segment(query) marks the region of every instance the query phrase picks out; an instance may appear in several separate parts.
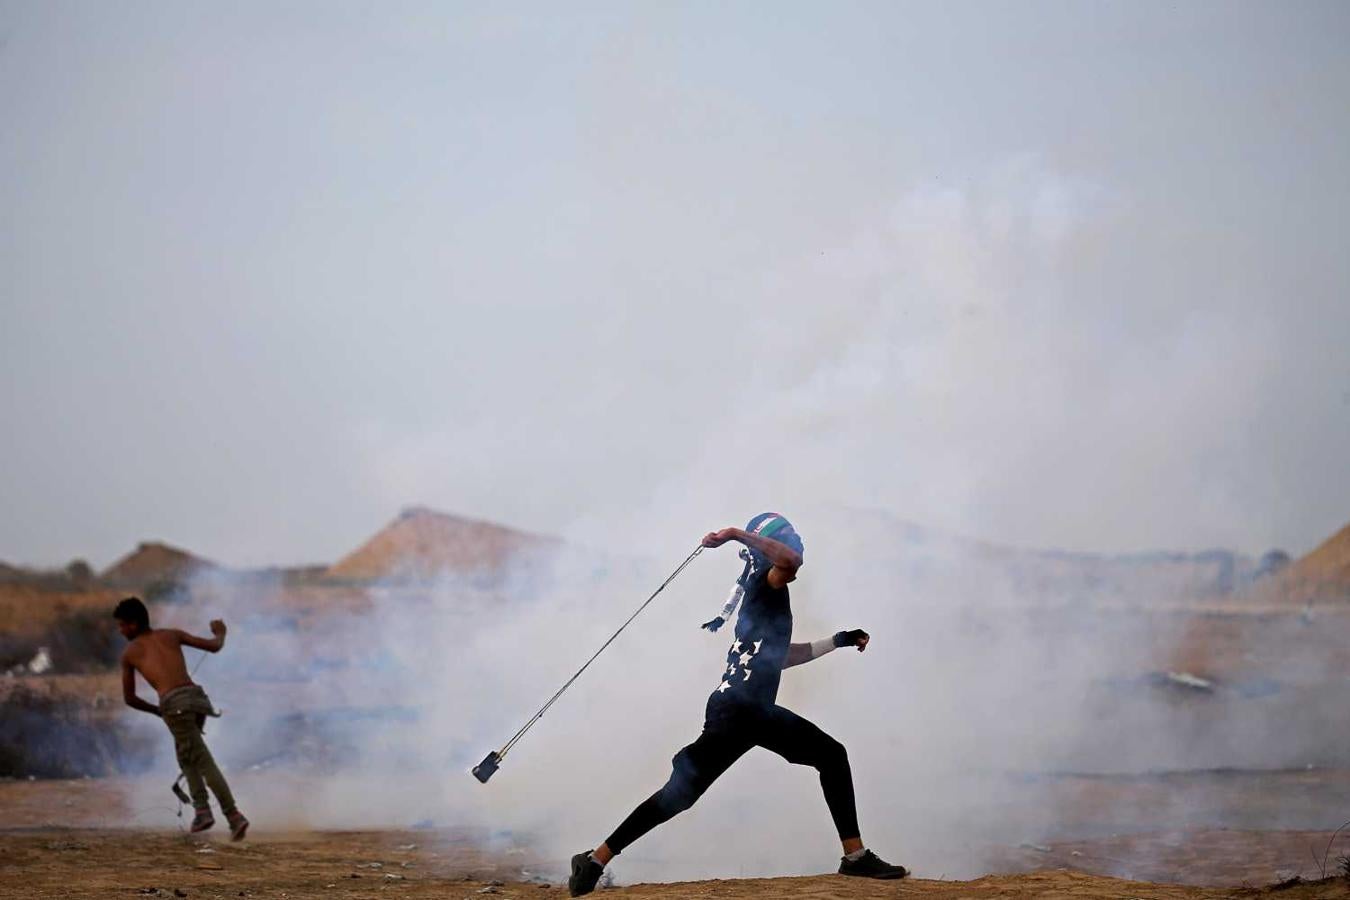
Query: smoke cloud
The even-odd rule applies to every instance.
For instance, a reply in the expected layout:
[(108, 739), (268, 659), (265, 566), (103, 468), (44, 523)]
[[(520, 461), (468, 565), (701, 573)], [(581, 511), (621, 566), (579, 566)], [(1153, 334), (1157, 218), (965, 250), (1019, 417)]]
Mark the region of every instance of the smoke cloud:
[[(1039, 500), (1046, 484), (1082, 486), (1080, 506), (1054, 505), (1065, 533), (1151, 493), (1204, 496), (1207, 472), (1197, 461), (1223, 442), (1222, 426), (1268, 377), (1255, 328), (1219, 327), (1201, 306), (1172, 321), (1125, 306), (1106, 324), (1058, 274), (1067, 260), (1094, 262), (1124, 202), (1106, 186), (1055, 174), (1037, 157), (1019, 157), (964, 187), (916, 186), (878, 227), (739, 289), (732, 343), (750, 346), (735, 389), (696, 398), (705, 441), (674, 447), (670, 465), (621, 505), (607, 492), (563, 530), (572, 542), (547, 565), (512, 565), (504, 582), (487, 586), (448, 577), (432, 588), (353, 588), (350, 611), (287, 617), (282, 585), (197, 585), (192, 611), (236, 618), (228, 648), (201, 676), (228, 715), (209, 737), (223, 760), (259, 767), (268, 789), (246, 800), (256, 821), (326, 827), (474, 824), (519, 835), (558, 860), (597, 842), (668, 775), (670, 755), (695, 738), (729, 638), (696, 627), (715, 611), (740, 566), (730, 551), (705, 553), (533, 729), (486, 788), (466, 770), (511, 734), (665, 576), (703, 532), (772, 508), (790, 515), (805, 538), (807, 564), (793, 590), (797, 641), (863, 626), (874, 636), (866, 654), (839, 652), (786, 673), (779, 701), (822, 726), (850, 749), (867, 843), (928, 875), (968, 876), (986, 870), (998, 848), (1060, 835), (1074, 813), (1055, 779), (1066, 774), (1338, 763), (1322, 695), (1300, 719), (1287, 698), (1182, 700), (1150, 681), (1200, 619), (1144, 576), (1118, 584), (1050, 583), (1006, 560), (957, 534), (988, 535), (1050, 513)], [(827, 871), (838, 853), (814, 775), (758, 750), (739, 762), (694, 808), (627, 851), (615, 868), (623, 881)], [(411, 491), (445, 464), (500, 477), (512, 464), (449, 432), (379, 452), (381, 479)], [(1081, 361), (1106, 356), (1124, 329), (1147, 358), (1082, 377)], [(1212, 423), (1199, 443), (1180, 448), (1153, 436), (1196, 416)], [(1129, 468), (1106, 472), (1094, 447), (1128, 448)], [(941, 528), (921, 529), (877, 507), (930, 512)], [(771, 327), (783, 307), (797, 311), (787, 332)], [(1257, 364), (1233, 371), (1218, 365), (1237, 356)], [(1230, 499), (1212, 495), (1216, 511), (1236, 513)]]

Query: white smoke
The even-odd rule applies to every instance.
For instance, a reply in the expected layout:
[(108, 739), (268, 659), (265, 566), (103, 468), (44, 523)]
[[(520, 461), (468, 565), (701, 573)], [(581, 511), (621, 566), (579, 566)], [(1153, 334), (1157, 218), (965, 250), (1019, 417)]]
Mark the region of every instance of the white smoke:
[[(1135, 772), (1183, 766), (1291, 763), (1296, 748), (1228, 741), (1242, 730), (1225, 721), (1205, 740), (1187, 731), (1190, 714), (1129, 686), (1164, 659), (1187, 622), (1133, 614), (1108, 590), (1048, 594), (941, 533), (1008, 534), (1023, 520), (1049, 515), (1038, 500), (1053, 490), (1061, 523), (1036, 528), (1071, 537), (1151, 490), (1204, 494), (1204, 465), (1176, 457), (1164, 435), (1181, 418), (1218, 422), (1237, 414), (1245, 376), (1210, 369), (1224, 355), (1250, 352), (1247, 335), (1210, 329), (1215, 320), (1180, 313), (1158, 324), (1136, 309), (1082, 313), (1078, 290), (1121, 203), (1108, 187), (1051, 172), (1042, 161), (1026, 156), (962, 187), (918, 186), (896, 204), (890, 220), (792, 266), (722, 289), (738, 298), (727, 324), (737, 363), (709, 374), (708, 394), (669, 415), (698, 419), (697, 435), (637, 497), (601, 492), (565, 533), (575, 544), (550, 567), (487, 589), (451, 580), (424, 592), (389, 586), (368, 590), (367, 607), (277, 628), (283, 588), (261, 584), (219, 663), (201, 674), (217, 701), (237, 708), (207, 736), (224, 761), (280, 760), (262, 771), (268, 790), (241, 798), (259, 825), (406, 826), (422, 821), (514, 831), (557, 860), (597, 843), (669, 774), (669, 757), (696, 736), (729, 639), (697, 628), (714, 613), (739, 567), (731, 550), (705, 553), (528, 734), (487, 787), (466, 771), (525, 721), (707, 532), (771, 508), (791, 516), (806, 541), (806, 565), (793, 589), (797, 641), (863, 626), (874, 636), (867, 653), (839, 652), (785, 674), (779, 700), (845, 742), (851, 755), (865, 840), (882, 854), (927, 875), (980, 873), (993, 846), (1041, 838), (1056, 827), (1058, 810), (1040, 776), (1061, 771)], [(614, 867), (622, 880), (820, 872), (832, 867), (838, 850), (814, 774), (758, 750), (736, 764), (693, 809), (633, 846)], [(379, 484), (392, 491), (436, 490), (438, 473), (461, 461), (460, 435), (448, 432), (375, 452)], [(304, 748), (277, 746), (277, 719), (345, 708), (335, 776), (286, 780), (305, 768)], [(1090, 361), (1131, 330), (1147, 365), (1094, 373)], [(520, 458), (477, 455), (471, 466), (506, 486)], [(900, 519), (939, 527), (915, 540)], [(275, 690), (255, 687), (263, 671), (276, 672)], [(577, 549), (605, 544), (608, 557)]]

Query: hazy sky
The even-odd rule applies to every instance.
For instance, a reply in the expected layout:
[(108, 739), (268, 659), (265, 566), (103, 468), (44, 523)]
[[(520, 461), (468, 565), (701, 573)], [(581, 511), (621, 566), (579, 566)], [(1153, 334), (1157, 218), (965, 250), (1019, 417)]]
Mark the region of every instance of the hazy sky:
[(707, 527), (769, 507), (878, 506), (915, 521), (1007, 542), (1111, 551), (1158, 547), (1304, 550), (1350, 519), (1350, 165), (1350, 7), (1343, 3), (293, 4), (0, 2), (0, 412), (5, 426), (0, 475), (0, 560), (57, 564), (79, 554), (102, 566), (141, 539), (163, 538), (233, 565), (335, 559), (411, 502), (595, 541), (616, 541), (677, 505)]

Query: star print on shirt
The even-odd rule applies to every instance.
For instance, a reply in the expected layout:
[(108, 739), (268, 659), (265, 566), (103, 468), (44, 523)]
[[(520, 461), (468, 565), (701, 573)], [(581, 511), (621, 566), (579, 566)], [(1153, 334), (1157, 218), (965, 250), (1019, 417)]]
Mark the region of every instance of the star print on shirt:
[(731, 688), (734, 675), (739, 671), (744, 672), (741, 683), (749, 682), (753, 673), (749, 664), (759, 652), (763, 643), (763, 639), (754, 641), (752, 645), (739, 640), (732, 645), (730, 654), (738, 654), (731, 658), (722, 681), (716, 690), (720, 693)]
[(738, 640), (731, 647), (732, 652), (739, 655), (741, 660), (741, 665), (745, 665), (747, 661), (759, 653), (763, 640), (754, 641), (750, 646)]

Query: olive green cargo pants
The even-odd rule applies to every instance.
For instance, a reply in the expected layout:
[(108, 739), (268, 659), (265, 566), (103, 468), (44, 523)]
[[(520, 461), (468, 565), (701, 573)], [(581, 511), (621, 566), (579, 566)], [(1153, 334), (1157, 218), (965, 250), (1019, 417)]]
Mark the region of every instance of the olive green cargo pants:
[(204, 740), (203, 729), (206, 716), (215, 714), (208, 697), (200, 686), (188, 685), (169, 692), (161, 701), (161, 714), (174, 739), (177, 760), (187, 783), (188, 791), (195, 809), (202, 810), (209, 809), (208, 786), (216, 798), (223, 812), (228, 815), (236, 810), (236, 805), (228, 784), (216, 764)]

